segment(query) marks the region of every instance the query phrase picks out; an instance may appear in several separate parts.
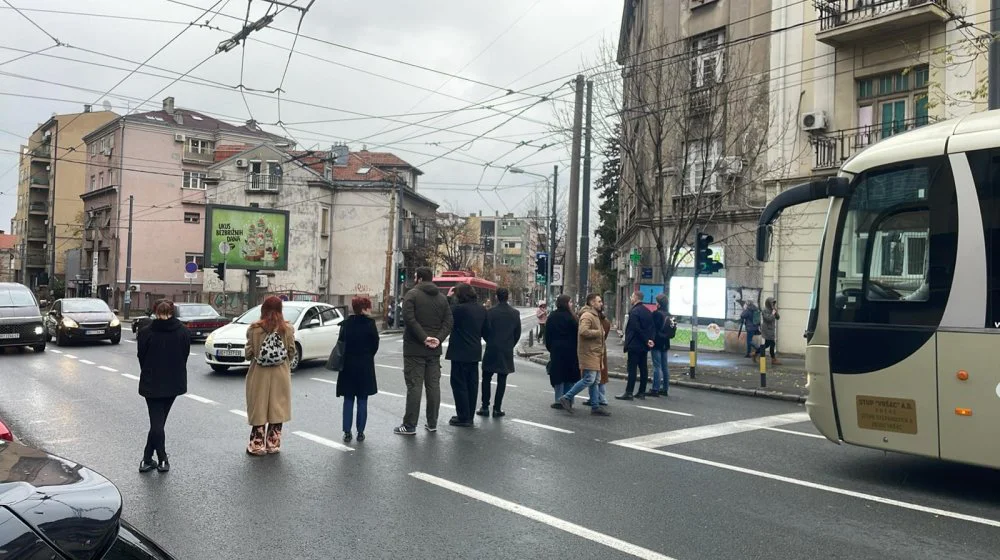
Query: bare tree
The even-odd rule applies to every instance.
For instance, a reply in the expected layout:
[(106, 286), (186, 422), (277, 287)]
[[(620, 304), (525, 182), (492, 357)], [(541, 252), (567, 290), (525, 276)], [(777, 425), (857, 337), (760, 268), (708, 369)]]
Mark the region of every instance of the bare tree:
[(454, 213), (439, 213), (436, 225), (434, 229), (436, 242), (437, 260), (445, 270), (471, 270), (475, 262), (475, 251), (473, 247), (473, 241), (467, 219)]

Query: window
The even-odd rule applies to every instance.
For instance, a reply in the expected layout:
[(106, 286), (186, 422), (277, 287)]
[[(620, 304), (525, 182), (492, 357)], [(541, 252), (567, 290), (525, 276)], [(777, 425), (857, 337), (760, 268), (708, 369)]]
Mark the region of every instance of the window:
[(321, 235), (326, 236), (330, 235), (330, 208), (324, 207), (321, 210), (321, 223), (320, 225)]
[(357, 170), (357, 174), (361, 175), (366, 174), (372, 169), (369, 167), (362, 167)]
[(882, 75), (858, 79), (857, 84), (858, 114), (858, 127), (866, 129), (868, 133), (861, 136), (859, 144), (863, 146), (875, 141), (928, 123), (928, 97), (929, 69), (926, 65), (909, 70), (901, 70)]
[(114, 169), (109, 168), (107, 173), (108, 179), (108, 185), (111, 186), (115, 185), (114, 178)]
[[(337, 312), (337, 308), (332, 307), (322, 309), (320, 316), (324, 326), (333, 326), (338, 325), (342, 322), (342, 318), (341, 314)], [(343, 296), (341, 296), (342, 300)]]
[(187, 152), (194, 154), (211, 154), (213, 151), (213, 142), (206, 140), (202, 140), (189, 137), (187, 145)]
[(327, 285), (327, 278), (328, 274), (327, 263), (327, 258), (320, 258), (320, 271), (319, 286), (324, 287)]
[(184, 212), (184, 222), (188, 224), (200, 224), (200, 214), (195, 212)]
[(188, 189), (195, 189), (204, 190), (205, 188), (204, 180), (207, 176), (207, 174), (203, 172), (199, 172), (185, 171), (183, 175), (183, 188)]
[(703, 140), (688, 141), (687, 148), (687, 158), (686, 173), (683, 186), (683, 195), (718, 192), (718, 163), (720, 156), (720, 146), (718, 141)]
[(189, 263), (193, 262), (197, 264), (199, 270), (204, 269), (204, 254), (198, 253), (185, 253), (185, 263)]
[(96, 175), (91, 175), (90, 180), (90, 189), (91, 191), (96, 190)]
[(698, 88), (707, 87), (721, 82), (723, 78), (724, 66), (724, 50), (725, 34), (724, 30), (718, 30), (691, 39), (691, 88)]
[(99, 188), (104, 188), (105, 184), (104, 180), (104, 172), (99, 172), (98, 175), (98, 184)]

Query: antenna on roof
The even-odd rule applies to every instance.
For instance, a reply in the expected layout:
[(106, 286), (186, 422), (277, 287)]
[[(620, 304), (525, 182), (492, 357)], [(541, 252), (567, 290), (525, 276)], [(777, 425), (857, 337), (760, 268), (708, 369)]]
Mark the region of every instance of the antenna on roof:
[(102, 103), (102, 107), (103, 107), (105, 111), (111, 111), (112, 109), (112, 105), (109, 101), (105, 99)]

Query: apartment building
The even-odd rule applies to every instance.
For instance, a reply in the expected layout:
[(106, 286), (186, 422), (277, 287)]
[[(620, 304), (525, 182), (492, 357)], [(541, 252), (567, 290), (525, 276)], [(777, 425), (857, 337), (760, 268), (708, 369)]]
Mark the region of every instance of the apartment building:
[[(938, 121), (986, 109), (985, 83), (988, 57), (977, 49), (975, 38), (989, 28), (989, 0), (833, 0), (805, 3), (788, 0), (776, 0), (772, 3), (771, 28), (783, 31), (773, 34), (770, 68), (776, 111), (797, 117), (793, 130), (772, 131), (771, 161), (781, 162), (788, 173), (769, 190), (769, 197), (812, 176), (834, 175), (843, 162), (879, 140)], [(817, 202), (788, 210), (778, 222), (770, 260), (765, 267), (762, 298), (774, 295), (779, 301), (783, 318), (778, 324), (779, 350), (804, 354), (806, 328), (819, 251), (826, 220), (827, 204)], [(896, 264), (922, 262), (927, 248), (927, 238), (911, 237), (902, 246), (902, 258), (873, 264), (872, 273), (891, 277), (910, 273)], [(864, 263), (851, 262), (851, 274), (862, 275)], [(850, 257), (855, 261), (863, 251), (853, 250)]]
[(54, 115), (36, 128), (22, 146), (17, 189), (17, 208), (12, 224), (14, 233), (22, 241), (15, 252), (14, 268), (16, 280), (38, 290), (48, 288), (54, 279), (61, 283), (65, 281), (65, 252), (80, 248), (82, 241), (81, 228), (84, 205), (79, 195), (83, 193), (86, 162), (86, 153), (83, 138), (89, 132), (115, 119), (118, 115), (110, 111), (93, 111), (88, 104), (81, 113)]
[(497, 282), (510, 290), (512, 300), (517, 304), (525, 304), (532, 295), (538, 292), (535, 280), (535, 256), (539, 246), (539, 232), (542, 226), (543, 218), (530, 211), (527, 216), (516, 216), (512, 213), (501, 215), (497, 212), (494, 216), (478, 214), (470, 215), (467, 220), (470, 236), (468, 247), (474, 269), (486, 279)]
[[(243, 145), (271, 144), (290, 150), (292, 142), (264, 131), (253, 121), (237, 126), (195, 111), (176, 107), (172, 96), (163, 100), (162, 109), (119, 117), (93, 130), (83, 138), (86, 144), (86, 167), (82, 199), (84, 203), (83, 231), (85, 255), (79, 277), (93, 285), (92, 294), (121, 308), (126, 290), (130, 292), (133, 309), (167, 295), (179, 299), (200, 299), (201, 285), (185, 278), (185, 263), (198, 261), (204, 253), (204, 234), (203, 225), (208, 169), (215, 162), (215, 147), (220, 144)], [(126, 286), (130, 197), (132, 201), (132, 263), (131, 284)]]
[(17, 238), (15, 235), (7, 234), (2, 230), (0, 230), (0, 282), (11, 282), (15, 281), (14, 265), (17, 242)]

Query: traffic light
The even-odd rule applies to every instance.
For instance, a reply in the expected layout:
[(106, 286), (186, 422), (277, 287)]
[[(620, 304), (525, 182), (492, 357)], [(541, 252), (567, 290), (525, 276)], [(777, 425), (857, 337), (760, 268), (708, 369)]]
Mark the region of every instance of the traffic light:
[(536, 282), (542, 284), (547, 283), (548, 275), (548, 253), (540, 252), (536, 254)]
[(218, 277), (221, 281), (225, 281), (225, 269), (226, 271), (225, 263), (220, 263), (215, 265), (215, 271)]
[(406, 269), (401, 267), (398, 270), (398, 283), (401, 284), (405, 284), (406, 282)]
[(723, 264), (714, 259), (710, 245), (714, 239), (711, 235), (703, 233), (698, 233), (696, 242), (695, 271), (695, 275), (704, 275), (716, 273), (723, 268)]

